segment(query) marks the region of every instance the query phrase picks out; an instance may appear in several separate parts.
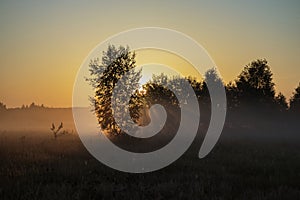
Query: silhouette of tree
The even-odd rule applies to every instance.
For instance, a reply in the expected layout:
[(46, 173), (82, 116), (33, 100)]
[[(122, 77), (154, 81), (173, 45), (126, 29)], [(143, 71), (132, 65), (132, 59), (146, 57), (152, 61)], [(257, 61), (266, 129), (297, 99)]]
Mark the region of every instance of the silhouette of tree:
[[(183, 88), (181, 87), (185, 87), (185, 83), (192, 81), (187, 78), (183, 78), (179, 76), (176, 76), (170, 77), (162, 73), (163, 74), (157, 75), (153, 75), (152, 80), (145, 85), (146, 94), (148, 101), (150, 105), (156, 103), (161, 102), (168, 103), (172, 105), (178, 105), (178, 103), (187, 103), (189, 98), (190, 98), (190, 94), (188, 92), (187, 88)], [(173, 92), (173, 91), (178, 94), (181, 98), (179, 102), (177, 98)], [(195, 89), (200, 83), (198, 85), (195, 79), (194, 81), (195, 86), (194, 84)]]
[(290, 111), (296, 113), (300, 113), (300, 82), (297, 88), (295, 88), (295, 90), (291, 99), (290, 100)]
[(7, 109), (5, 103), (4, 105), (1, 101), (0, 104), (0, 111), (3, 111)]
[(234, 110), (240, 106), (240, 102), (238, 98), (238, 90), (236, 85), (235, 82), (230, 82), (226, 85), (225, 90), (226, 88), (227, 104), (228, 104), (227, 108), (230, 110)]
[(279, 112), (283, 112), (287, 111), (288, 107), (287, 101), (285, 96), (280, 92), (275, 98), (275, 101), (277, 104)]
[(29, 107), (31, 109), (39, 107), (33, 102), (32, 102)]
[[(112, 103), (111, 97), (112, 97), (114, 88), (123, 75), (136, 67), (135, 53), (130, 51), (129, 47), (118, 46), (118, 48), (113, 45), (109, 45), (107, 51), (103, 52), (101, 63), (99, 58), (92, 60), (91, 61), (89, 66), (90, 74), (93, 77), (87, 79), (90, 83), (95, 89), (95, 96), (90, 98), (90, 100), (93, 104), (95, 113), (98, 119), (99, 124), (102, 129), (108, 131), (109, 133), (119, 135), (122, 131), (116, 123), (113, 114), (117, 115), (124, 113), (122, 109), (128, 109), (124, 107), (127, 102), (124, 102), (125, 98), (124, 97), (129, 94), (122, 93), (117, 96), (116, 102), (118, 102), (117, 110), (113, 110), (111, 105)], [(141, 70), (138, 71), (129, 73), (129, 77), (132, 79), (122, 84), (118, 90), (118, 91), (127, 89), (130, 91), (136, 88), (139, 84), (139, 80), (141, 76)], [(136, 95), (133, 95), (130, 101), (131, 108), (139, 108), (136, 105), (140, 104), (139, 99)], [(131, 115), (138, 116), (138, 110), (131, 110)]]
[(272, 73), (265, 59), (259, 59), (252, 62), (244, 68), (238, 78), (235, 82), (237, 89), (237, 93), (239, 101), (239, 106), (245, 106), (251, 109), (260, 107), (266, 109), (273, 105), (275, 96), (275, 85), (273, 82)]
[(148, 105), (149, 106), (150, 106), (157, 103), (161, 103), (165, 104), (169, 103), (174, 104), (178, 101), (177, 100), (175, 96), (170, 90), (165, 87), (166, 85), (170, 85), (170, 78), (166, 75), (162, 73), (163, 74), (158, 75), (154, 75), (152, 76), (152, 80), (148, 82), (148, 83), (144, 85), (144, 89), (146, 90), (145, 98)]
[[(187, 83), (189, 79), (178, 76), (175, 76), (169, 80), (168, 84), (172, 91), (176, 92), (181, 98), (178, 103), (187, 104), (188, 101), (191, 96), (188, 91), (190, 91), (185, 87), (187, 87), (185, 83)], [(175, 99), (177, 97), (172, 93)]]
[(147, 101), (149, 105), (155, 104), (163, 101), (166, 102), (173, 102), (172, 99), (173, 99), (173, 95), (169, 90), (162, 86), (157, 83), (153, 82), (148, 82), (144, 87), (144, 88), (146, 91), (146, 101)]
[[(275, 96), (275, 85), (273, 81), (273, 75), (269, 66), (265, 59), (258, 59), (246, 65), (236, 80), (227, 84), (225, 88), (226, 90), (228, 114), (227, 122), (232, 124), (250, 127), (262, 126), (266, 127), (275, 125), (273, 123), (279, 124), (288, 118), (288, 104), (285, 96), (281, 93)], [(185, 88), (181, 88), (182, 82), (187, 80), (193, 88), (198, 99), (201, 112), (205, 122), (209, 122), (211, 111), (211, 101), (208, 86), (219, 86), (224, 84), (215, 67), (205, 73), (203, 81), (199, 81), (195, 78), (191, 77), (184, 78), (180, 77), (170, 77), (164, 74), (154, 75), (151, 81), (143, 85), (144, 93), (140, 93), (136, 91), (131, 96), (129, 104), (129, 112), (135, 123), (139, 119), (141, 109), (158, 103), (167, 107), (167, 114), (170, 110), (178, 109), (178, 104), (188, 102), (190, 96)], [(95, 59), (90, 62), (90, 73), (93, 77), (88, 79), (95, 89), (95, 96), (91, 98), (101, 128), (117, 134), (122, 132), (116, 123), (112, 114), (120, 116), (124, 114), (122, 105), (125, 105), (124, 97), (125, 93), (117, 96), (118, 105), (116, 109), (112, 111), (111, 102), (112, 92), (116, 85), (123, 75), (136, 67), (135, 62), (135, 53), (121, 46), (117, 48), (110, 44), (107, 51), (103, 53), (102, 61)], [(123, 83), (118, 90), (125, 91), (128, 89), (132, 91), (139, 87), (139, 80), (141, 77), (141, 71), (132, 71), (128, 74), (132, 81)], [(300, 112), (300, 82), (290, 101), (290, 106), (289, 110), (293, 113)], [(185, 98), (179, 102), (172, 90), (180, 94)], [(129, 122), (125, 121), (124, 123), (131, 127), (132, 120)], [(168, 86), (169, 88), (163, 86)]]
[(204, 81), (205, 83), (210, 84), (218, 84), (223, 85), (222, 79), (220, 77), (218, 73), (216, 68), (214, 68), (216, 67), (212, 68), (206, 71), (204, 77), (205, 78)]
[(202, 98), (204, 102), (208, 103), (209, 106), (210, 104), (210, 97), (209, 93), (208, 84), (211, 88), (216, 89), (221, 87), (219, 86), (223, 86), (223, 82), (218, 73), (216, 68), (212, 68), (208, 70), (207, 70), (204, 75), (204, 79), (202, 89)]
[(27, 108), (32, 109), (42, 109), (46, 108), (44, 105), (44, 104), (39, 105), (33, 102), (28, 106), (27, 104), (25, 107), (24, 103), (21, 107), (21, 109), (29, 109)]
[(198, 99), (201, 97), (202, 92), (203, 82), (199, 81), (194, 77), (189, 76), (188, 78), (187, 76), (187, 79), (194, 91)]

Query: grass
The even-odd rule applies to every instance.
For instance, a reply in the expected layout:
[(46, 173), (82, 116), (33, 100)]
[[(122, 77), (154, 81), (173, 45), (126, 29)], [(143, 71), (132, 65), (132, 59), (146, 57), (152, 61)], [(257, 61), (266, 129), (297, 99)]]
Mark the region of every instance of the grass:
[(300, 199), (300, 143), (296, 141), (278, 140), (267, 141), (257, 140), (223, 138), (206, 158), (200, 160), (196, 157), (200, 146), (196, 140), (187, 153), (171, 165), (159, 171), (145, 174), (132, 174), (119, 172), (109, 168), (96, 160), (84, 148), (76, 134), (67, 135), (54, 140), (49, 136), (34, 137), (24, 136), (19, 137), (20, 133), (11, 134), (2, 132), (0, 139), (0, 199), (7, 199), (268, 199), (272, 200), (281, 199)]

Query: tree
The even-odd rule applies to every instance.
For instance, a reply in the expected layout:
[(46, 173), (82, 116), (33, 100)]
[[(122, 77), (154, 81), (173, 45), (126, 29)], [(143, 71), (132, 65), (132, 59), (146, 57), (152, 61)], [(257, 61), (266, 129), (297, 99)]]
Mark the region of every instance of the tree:
[(151, 105), (159, 103), (160, 104), (168, 104), (168, 103), (172, 104), (176, 104), (178, 103), (177, 99), (172, 91), (170, 89), (172, 88), (168, 88), (165, 86), (169, 86), (171, 81), (170, 77), (169, 77), (163, 73), (159, 74), (161, 75), (152, 75), (152, 80), (146, 83), (143, 87), (144, 88), (146, 92), (145, 97), (146, 104), (147, 104), (149, 108)]
[(286, 99), (286, 98), (281, 92), (275, 97), (275, 101), (277, 104), (279, 112), (283, 112), (287, 110), (288, 109), (288, 105)]
[(239, 107), (240, 105), (240, 101), (238, 99), (238, 90), (235, 82), (231, 82), (231, 81), (226, 85), (225, 89), (226, 89), (227, 102), (228, 106), (227, 106), (229, 110), (233, 110)]
[(240, 102), (243, 106), (247, 106), (251, 109), (252, 106), (259, 107), (269, 107), (273, 104), (275, 96), (275, 85), (273, 82), (273, 75), (265, 59), (259, 59), (252, 62), (244, 68), (238, 78), (235, 82), (237, 89), (237, 94)]
[(295, 88), (295, 90), (291, 99), (290, 100), (290, 111), (295, 112), (296, 114), (296, 112), (300, 113), (300, 82), (297, 88)]
[(32, 102), (29, 107), (30, 108), (32, 109), (37, 107), (38, 106), (34, 104), (36, 103)]
[(197, 78), (189, 76), (188, 78), (187, 76), (187, 79), (194, 91), (198, 99), (200, 98), (202, 90), (203, 84), (203, 82), (197, 80)]
[(5, 103), (4, 105), (1, 101), (0, 104), (0, 111), (3, 111), (7, 109)]
[[(120, 115), (124, 114), (123, 109), (131, 109), (129, 108), (124, 108), (127, 102), (125, 97), (129, 94), (123, 93), (118, 94), (116, 101), (118, 105), (115, 110), (113, 110), (111, 97), (112, 97), (114, 88), (125, 73), (129, 73), (130, 80), (126, 80), (117, 86), (119, 92), (128, 90), (129, 91), (139, 88), (139, 81), (141, 77), (141, 70), (137, 71), (131, 71), (129, 70), (136, 68), (135, 53), (130, 51), (129, 47), (118, 46), (118, 48), (113, 45), (109, 45), (107, 51), (103, 52), (101, 63), (99, 58), (90, 61), (89, 69), (91, 77), (87, 79), (94, 88), (95, 90), (95, 96), (90, 98), (90, 99), (94, 107), (94, 110), (101, 128), (109, 133), (118, 135), (122, 132), (121, 128), (117, 125), (113, 115)], [(132, 95), (130, 101), (131, 108), (140, 108), (136, 105), (141, 103), (136, 95)], [(131, 115), (138, 116), (138, 109), (131, 110)]]
[[(188, 89), (184, 87), (186, 87), (185, 83), (191, 83), (191, 81), (195, 81), (194, 83), (196, 84), (196, 80), (192, 80), (191, 78), (185, 78), (178, 76), (173, 76), (171, 77), (162, 73), (159, 75), (153, 75), (152, 77), (152, 81), (149, 82), (145, 85), (147, 101), (149, 105), (154, 104), (160, 102), (160, 103), (164, 103), (172, 105), (177, 105), (180, 103), (187, 103), (189, 98), (190, 98), (191, 94), (189, 94)], [(176, 94), (181, 97), (181, 99), (177, 99), (177, 98)]]
[(216, 68), (212, 68), (208, 70), (207, 70), (204, 75), (204, 80), (202, 88), (202, 94), (203, 94), (202, 98), (204, 101), (204, 102), (208, 103), (209, 106), (211, 102), (210, 93), (209, 95), (209, 90), (208, 86), (210, 86), (210, 88), (215, 89), (222, 88), (223, 86), (223, 82), (218, 73)]

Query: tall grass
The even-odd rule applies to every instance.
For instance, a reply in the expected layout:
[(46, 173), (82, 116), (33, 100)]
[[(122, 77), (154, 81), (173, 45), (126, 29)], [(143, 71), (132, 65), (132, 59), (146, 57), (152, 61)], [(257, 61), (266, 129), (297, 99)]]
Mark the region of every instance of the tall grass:
[(0, 153), (1, 157), (0, 166), (0, 199), (7, 199), (167, 199), (273, 199), (300, 199), (300, 143), (296, 142), (280, 140), (257, 140), (222, 138), (210, 155), (201, 160), (196, 157), (200, 141), (195, 141), (187, 153), (171, 165), (159, 171), (145, 174), (131, 174), (115, 171), (95, 160), (85, 149), (76, 134), (67, 135), (56, 140), (49, 134), (39, 134), (44, 136), (38, 137), (28, 136), (22, 137), (22, 133), (11, 134), (2, 132), (0, 136)]

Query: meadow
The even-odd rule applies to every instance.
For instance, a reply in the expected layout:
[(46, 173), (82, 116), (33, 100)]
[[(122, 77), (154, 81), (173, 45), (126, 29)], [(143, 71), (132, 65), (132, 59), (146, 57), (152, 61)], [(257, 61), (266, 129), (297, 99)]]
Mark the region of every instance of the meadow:
[(129, 174), (116, 171), (100, 163), (87, 152), (76, 134), (64, 136), (56, 140), (49, 136), (41, 137), (37, 139), (33, 137), (10, 138), (6, 133), (2, 131), (0, 152), (1, 158), (0, 166), (1, 186), (0, 195), (1, 199), (163, 199), (167, 198), (182, 199), (300, 199), (300, 146), (299, 142), (283, 141), (271, 141), (258, 142), (254, 140), (221, 140), (209, 156), (201, 160), (197, 158), (198, 145), (194, 144), (187, 153), (171, 165), (159, 171), (145, 174)]
[[(159, 171), (143, 174), (133, 174), (116, 171), (102, 164), (90, 155), (82, 144), (77, 134), (70, 126), (67, 134), (55, 139), (50, 130), (51, 120), (60, 113), (46, 117), (37, 123), (45, 124), (45, 128), (40, 130), (26, 130), (22, 127), (9, 130), (0, 130), (0, 199), (208, 199), (268, 199), (272, 200), (281, 199), (300, 199), (300, 141), (298, 137), (291, 138), (288, 134), (284, 137), (269, 137), (270, 133), (260, 137), (252, 135), (253, 130), (245, 129), (234, 130), (228, 127), (225, 128), (219, 141), (211, 153), (203, 159), (197, 158), (202, 139), (201, 135), (196, 139), (190, 148), (184, 155), (171, 165)], [(71, 109), (58, 112), (64, 112), (71, 120)], [(28, 124), (24, 118), (24, 125)], [(2, 122), (1, 127), (6, 127)]]

